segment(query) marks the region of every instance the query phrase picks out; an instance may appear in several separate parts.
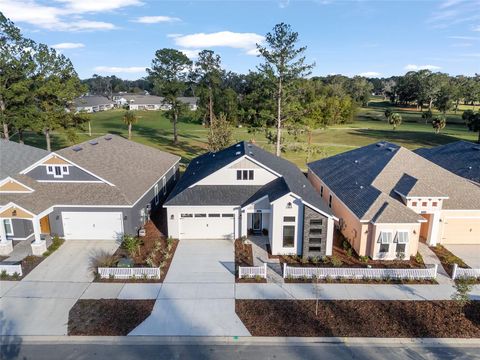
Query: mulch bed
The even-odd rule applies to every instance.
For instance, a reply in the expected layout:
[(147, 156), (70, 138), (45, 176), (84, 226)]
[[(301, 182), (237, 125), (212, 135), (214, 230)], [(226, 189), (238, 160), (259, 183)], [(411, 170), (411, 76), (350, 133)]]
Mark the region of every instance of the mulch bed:
[[(143, 283), (152, 283), (163, 282), (173, 259), (178, 243), (177, 239), (173, 239), (173, 245), (169, 253), (168, 258), (165, 258), (163, 250), (167, 248), (167, 239), (152, 221), (149, 221), (145, 226), (146, 236), (141, 238), (142, 244), (137, 254), (132, 258), (135, 267), (149, 267), (145, 260), (149, 257), (153, 250), (156, 242), (161, 242), (160, 251), (156, 251), (154, 258), (155, 264), (165, 263), (164, 267), (161, 268), (160, 275), (160, 279), (95, 279), (96, 282), (105, 282), (124, 283), (128, 282)], [(130, 257), (126, 250), (120, 247), (119, 247), (113, 255), (118, 258), (126, 257)]]
[(472, 301), (463, 308), (457, 303), (453, 301), (367, 301), (353, 300), (319, 301), (318, 306), (318, 315), (315, 315), (316, 302), (312, 300), (236, 300), (236, 313), (253, 336), (333, 337), (402, 337), (451, 338), (480, 338), (480, 301)]
[(69, 312), (68, 329), (68, 335), (107, 336), (125, 336), (145, 320), (152, 312), (155, 300), (131, 300), (109, 299), (102, 299), (98, 300), (78, 300)]
[(238, 276), (238, 266), (254, 266), (253, 261), (253, 252), (251, 244), (244, 244), (241, 239), (237, 239), (234, 243), (235, 255), (235, 281), (238, 283), (265, 283), (267, 279), (260, 278), (262, 279), (250, 278), (244, 278), (240, 279)]

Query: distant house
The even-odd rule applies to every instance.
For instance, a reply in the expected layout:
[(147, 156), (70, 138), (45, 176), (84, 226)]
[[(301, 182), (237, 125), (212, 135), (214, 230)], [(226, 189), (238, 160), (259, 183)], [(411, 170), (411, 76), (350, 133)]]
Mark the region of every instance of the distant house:
[(432, 148), (421, 148), (414, 151), (415, 153), (448, 170), (456, 174), (457, 175), (469, 180), (478, 185), (480, 185), (480, 145), (465, 141), (458, 141), (452, 143)]
[(87, 95), (78, 98), (74, 100), (75, 107), (77, 112), (81, 112), (81, 111), (89, 113), (102, 111), (109, 110), (113, 109), (115, 105), (115, 102), (103, 96), (91, 95)]
[[(128, 106), (130, 110), (169, 110), (170, 106), (166, 104), (164, 98), (159, 96), (144, 94), (119, 93), (113, 95), (113, 100), (118, 107)], [(187, 105), (188, 105), (189, 110), (194, 111), (197, 109), (198, 98), (194, 97), (179, 97), (178, 99)]]
[(405, 148), (392, 143), (380, 142), (334, 156), (313, 162), (308, 164), (308, 178), (339, 219), (338, 227), (359, 255), (379, 259), (389, 260), (404, 256), (408, 258), (416, 254), (420, 238), (431, 246), (438, 244), (480, 244), (480, 188), (468, 181)]

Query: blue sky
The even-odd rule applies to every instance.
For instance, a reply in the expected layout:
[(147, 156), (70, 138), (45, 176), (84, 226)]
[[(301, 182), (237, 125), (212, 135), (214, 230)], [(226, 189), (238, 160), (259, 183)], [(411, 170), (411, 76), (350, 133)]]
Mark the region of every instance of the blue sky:
[(224, 69), (245, 73), (261, 61), (255, 55), (255, 42), (262, 42), (263, 36), (278, 22), (288, 22), (300, 35), (301, 44), (308, 47), (307, 60), (317, 63), (312, 75), (340, 73), (350, 76), (360, 74), (375, 76), (403, 75), (407, 70), (426, 68), (455, 75), (480, 73), (480, 0), (384, 1), (353, 0), (349, 1), (322, 0), (308, 1), (283, 0), (275, 1), (233, 1), (93, 0), (0, 0), (0, 10), (20, 27), (25, 35), (39, 42), (54, 46), (71, 59), (82, 79), (95, 73), (105, 75), (114, 74), (123, 78), (135, 79), (145, 75), (144, 68), (149, 66), (156, 50), (165, 47), (180, 49), (193, 59), (198, 50), (206, 48), (214, 50), (221, 55)]

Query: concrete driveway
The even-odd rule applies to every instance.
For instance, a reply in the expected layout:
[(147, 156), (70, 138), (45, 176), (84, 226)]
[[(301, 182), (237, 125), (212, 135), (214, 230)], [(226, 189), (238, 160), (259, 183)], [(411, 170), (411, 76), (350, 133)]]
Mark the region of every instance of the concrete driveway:
[(89, 268), (92, 257), (102, 252), (106, 252), (113, 254), (119, 245), (118, 242), (105, 240), (79, 240), (71, 241), (66, 241), (61, 247), (41, 263), (29, 274), (25, 277), (23, 281), (78, 282), (90, 282), (94, 279), (92, 272)]
[(445, 245), (445, 247), (455, 255), (463, 259), (466, 264), (473, 268), (480, 268), (480, 245)]
[(232, 241), (224, 240), (181, 240), (179, 244), (165, 281), (161, 287), (152, 313), (147, 319), (128, 335), (201, 336), (249, 336), (250, 334), (236, 314), (235, 306), (234, 250)]

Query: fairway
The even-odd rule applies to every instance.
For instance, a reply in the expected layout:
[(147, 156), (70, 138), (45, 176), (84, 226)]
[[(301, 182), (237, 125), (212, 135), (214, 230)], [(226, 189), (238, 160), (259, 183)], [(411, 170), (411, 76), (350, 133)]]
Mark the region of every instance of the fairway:
[[(419, 147), (430, 147), (444, 144), (462, 139), (472, 141), (476, 141), (478, 134), (468, 131), (461, 118), (462, 111), (470, 107), (463, 106), (456, 115), (452, 112), (447, 114), (447, 126), (439, 134), (435, 134), (430, 124), (425, 124), (420, 112), (413, 108), (395, 108), (376, 98), (367, 107), (359, 109), (356, 119), (353, 123), (315, 130), (313, 134), (313, 142), (320, 147), (320, 152), (314, 155), (310, 161), (320, 158), (329, 156), (382, 140), (391, 141), (410, 149), (415, 149)], [(176, 146), (172, 144), (173, 132), (171, 123), (161, 111), (137, 111), (138, 122), (133, 125), (132, 140), (152, 146), (181, 156), (184, 165), (193, 158), (206, 150), (208, 130), (198, 122), (191, 121), (188, 117), (182, 118), (179, 124), (179, 142)], [(123, 109), (96, 113), (91, 115), (92, 136), (94, 137), (109, 133), (121, 135), (127, 137), (127, 126), (122, 122)], [(252, 135), (246, 128), (234, 128), (234, 141), (247, 140), (253, 140), (259, 145), (273, 152), (274, 146), (268, 143), (262, 131)], [(402, 114), (403, 123), (394, 131), (391, 126), (387, 123), (383, 113), (387, 107)], [(301, 150), (287, 150), (284, 156), (298, 165), (302, 169), (306, 170), (306, 153)], [(63, 132), (57, 131), (52, 134), (52, 146), (54, 150), (70, 145)], [(28, 144), (45, 148), (44, 136), (33, 133), (27, 133), (24, 140)], [(290, 149), (301, 148), (305, 143), (300, 138), (297, 142), (285, 132), (285, 137)], [(90, 139), (87, 133), (83, 132), (78, 134), (78, 142)], [(12, 140), (18, 140), (17, 136), (12, 136)]]

